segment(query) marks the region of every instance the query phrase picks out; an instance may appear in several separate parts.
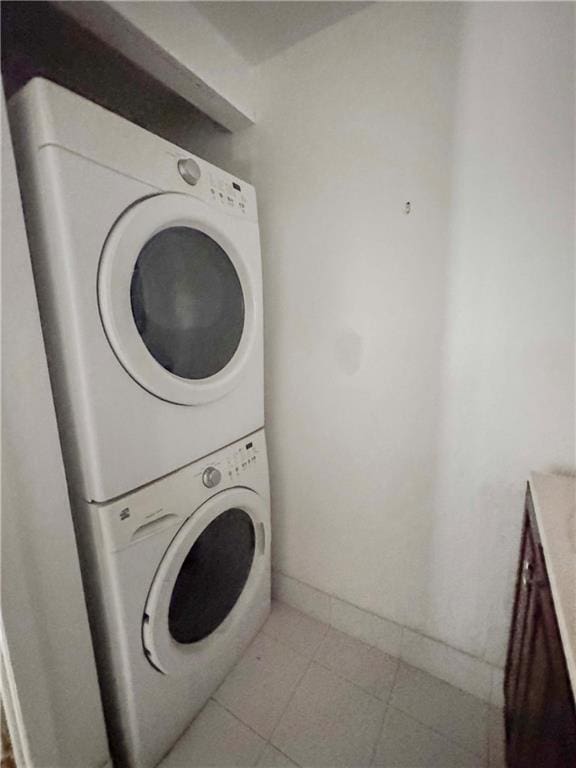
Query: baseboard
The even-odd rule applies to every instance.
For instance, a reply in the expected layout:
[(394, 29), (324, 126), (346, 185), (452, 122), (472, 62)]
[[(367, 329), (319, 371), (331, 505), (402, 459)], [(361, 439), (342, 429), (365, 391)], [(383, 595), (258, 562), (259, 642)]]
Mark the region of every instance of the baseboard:
[(497, 707), (503, 707), (503, 670), (437, 640), (425, 636), (407, 627), (376, 615), (277, 571), (273, 571), (272, 588), (273, 597), (323, 622), (435, 676)]

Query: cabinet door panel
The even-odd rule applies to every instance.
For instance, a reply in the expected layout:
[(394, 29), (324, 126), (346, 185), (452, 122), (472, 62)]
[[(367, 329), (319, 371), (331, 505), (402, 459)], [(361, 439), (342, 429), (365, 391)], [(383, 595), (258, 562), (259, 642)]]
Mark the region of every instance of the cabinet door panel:
[(521, 547), (521, 553), (517, 576), (514, 610), (511, 628), (505, 677), (506, 727), (509, 741), (513, 740), (513, 735), (515, 731), (515, 721), (519, 708), (517, 701), (518, 697), (522, 695), (522, 669), (528, 661), (523, 653), (527, 640), (526, 636), (531, 595), (532, 591), (532, 578), (535, 561), (535, 547), (528, 514), (525, 515)]
[[(548, 580), (538, 590), (538, 604), (540, 608), (538, 620), (542, 627), (540, 634), (544, 637), (541, 647), (548, 653), (545, 663), (548, 667), (548, 682), (545, 703), (545, 721), (542, 733), (542, 738), (546, 744), (554, 743), (555, 766), (566, 768), (576, 768), (576, 711), (554, 607), (553, 600)], [(535, 646), (535, 666), (537, 667), (542, 654), (538, 645)]]
[(538, 535), (531, 499), (528, 493), (514, 614), (510, 638), (505, 682), (507, 741), (507, 760), (509, 768), (576, 768), (576, 717), (574, 702), (548, 580), (544, 558)]
[(522, 670), (521, 696), (517, 699), (518, 710), (516, 720), (515, 739), (513, 743), (514, 765), (523, 768), (538, 766), (542, 768), (552, 768), (558, 765), (558, 748), (554, 723), (555, 719), (551, 707), (554, 690), (554, 665), (553, 660), (554, 648), (550, 641), (544, 615), (547, 596), (537, 584), (533, 589), (529, 615), (529, 629), (523, 654), (524, 664)]

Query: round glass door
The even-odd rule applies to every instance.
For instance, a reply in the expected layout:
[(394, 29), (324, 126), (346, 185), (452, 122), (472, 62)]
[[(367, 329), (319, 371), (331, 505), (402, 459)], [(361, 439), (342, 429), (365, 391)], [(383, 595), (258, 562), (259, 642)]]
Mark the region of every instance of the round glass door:
[(208, 378), (220, 372), (230, 361), (236, 352), (242, 336), (245, 310), (242, 288), (236, 270), (222, 247), (205, 233), (190, 227), (180, 226), (165, 229), (154, 235), (142, 248), (135, 263), (130, 289), (131, 306), (136, 326), (149, 352), (162, 367), (179, 377), (195, 380)]
[(254, 254), (259, 254), (257, 226), (214, 211), (200, 201), (179, 193), (164, 193), (146, 199), (134, 205), (119, 218), (109, 235), (103, 250), (98, 273), (98, 298), (101, 318), (107, 338), (118, 360), (134, 380), (151, 393), (166, 401), (187, 405), (211, 402), (230, 392), (245, 373), (254, 350), (261, 310), (252, 281)]
[(208, 663), (230, 646), (248, 614), (269, 599), (270, 579), (270, 523), (268, 501), (252, 490), (237, 486), (217, 493), (191, 514), (170, 541), (152, 579), (142, 614), (142, 644), (145, 655), (152, 666), (162, 673), (177, 676), (186, 675)]
[(198, 642), (213, 632), (226, 618), (238, 600), (250, 573), (255, 551), (255, 530), (250, 516), (241, 509), (234, 508), (224, 511), (206, 527), (192, 546), (181, 567), (175, 582), (169, 605), (168, 618), (169, 632), (176, 642), (183, 644)]

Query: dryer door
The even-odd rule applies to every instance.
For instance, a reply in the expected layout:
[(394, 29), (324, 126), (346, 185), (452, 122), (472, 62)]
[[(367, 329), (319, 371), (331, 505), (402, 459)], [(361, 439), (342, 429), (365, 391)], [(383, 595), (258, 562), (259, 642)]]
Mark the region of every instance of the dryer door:
[(260, 593), (260, 585), (267, 572), (267, 552), (269, 548), (269, 524), (266, 504), (258, 494), (245, 488), (237, 488), (219, 493), (198, 509), (180, 529), (168, 548), (155, 576), (145, 607), (142, 634), (145, 653), (154, 667), (167, 674), (187, 674), (191, 669), (191, 656), (197, 658), (207, 653), (208, 646), (234, 632), (234, 623)]
[(148, 198), (131, 207), (118, 221), (109, 236), (102, 254), (98, 279), (98, 296), (103, 325), (116, 356), (132, 377), (147, 390), (164, 400), (187, 405), (204, 403), (220, 398), (232, 389), (242, 374), (254, 340), (257, 308), (244, 253), (233, 243), (238, 227), (250, 226), (230, 216), (217, 215), (204, 203), (183, 194), (167, 193)]

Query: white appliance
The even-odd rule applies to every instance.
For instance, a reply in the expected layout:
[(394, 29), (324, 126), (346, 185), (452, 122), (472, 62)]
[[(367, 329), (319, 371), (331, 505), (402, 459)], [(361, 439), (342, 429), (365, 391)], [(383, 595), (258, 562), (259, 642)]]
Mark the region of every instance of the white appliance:
[(108, 504), (85, 504), (82, 518), (88, 603), (112, 748), (116, 763), (134, 768), (152, 768), (166, 754), (251, 641), (270, 611), (270, 508), (265, 436), (263, 430), (145, 487)]
[(73, 484), (83, 499), (100, 502), (120, 496), (261, 428), (264, 424), (261, 263), (255, 191), (250, 185), (92, 103), (48, 81), (33, 79), (11, 100), (10, 109), (37, 288), (64, 451)]

